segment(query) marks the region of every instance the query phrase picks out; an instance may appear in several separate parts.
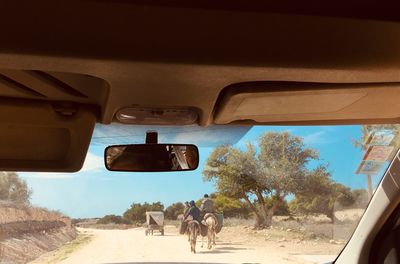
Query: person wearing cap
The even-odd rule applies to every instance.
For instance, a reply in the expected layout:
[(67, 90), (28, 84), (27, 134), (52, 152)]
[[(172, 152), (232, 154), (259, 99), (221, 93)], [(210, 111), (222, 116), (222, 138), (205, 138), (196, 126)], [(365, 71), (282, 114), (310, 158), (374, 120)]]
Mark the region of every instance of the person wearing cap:
[(215, 213), (214, 207), (214, 203), (213, 200), (209, 198), (208, 194), (205, 194), (201, 204), (200, 209), (203, 213), (204, 215), (208, 213)]
[(184, 221), (191, 220), (195, 220), (199, 222), (200, 224), (201, 218), (201, 214), (200, 210), (196, 205), (194, 201), (193, 200), (189, 202), (190, 207), (189, 209), (184, 216)]

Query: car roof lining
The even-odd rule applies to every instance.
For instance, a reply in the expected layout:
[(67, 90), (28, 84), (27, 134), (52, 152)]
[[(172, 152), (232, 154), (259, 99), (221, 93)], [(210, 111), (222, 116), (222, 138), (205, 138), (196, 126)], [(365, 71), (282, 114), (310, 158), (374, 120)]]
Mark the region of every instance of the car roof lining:
[[(81, 109), (87, 116), (87, 130), (75, 129), (77, 135), (82, 134), (87, 140), (77, 152), (84, 153), (90, 140), (91, 127), (95, 121), (106, 124), (116, 121), (115, 113), (122, 108), (131, 106), (163, 108), (189, 108), (198, 111), (198, 126), (208, 126), (216, 123), (216, 115), (220, 110), (219, 99), (227, 87), (246, 82), (291, 82), (293, 92), (304, 89), (293, 84), (315, 83), (326, 84), (333, 89), (346, 85), (362, 84), (373, 89), (376, 84), (400, 83), (400, 25), (392, 15), (394, 9), (389, 8), (378, 16), (370, 16), (373, 6), (366, 10), (357, 9), (354, 15), (340, 8), (329, 11), (297, 9), (303, 2), (297, 4), (291, 9), (282, 9), (278, 4), (274, 6), (264, 5), (259, 9), (260, 1), (251, 2), (253, 6), (238, 3), (227, 6), (217, 3), (196, 4), (173, 0), (167, 4), (156, 1), (142, 1), (135, 3), (128, 1), (44, 1), (46, 2), (7, 3), (2, 6), (0, 45), (0, 84), (7, 82), (9, 87), (0, 92), (0, 97), (37, 103), (58, 115), (62, 109)], [(398, 123), (397, 110), (393, 105), (393, 115), (380, 118), (372, 114), (367, 104), (359, 111), (357, 118), (349, 116), (338, 119), (333, 117), (292, 119), (288, 116), (279, 120), (258, 119), (258, 121), (231, 119), (228, 124), (254, 125), (259, 124), (287, 125), (389, 123)], [(75, 159), (74, 167), (66, 166), (58, 170), (74, 171), (85, 157), (81, 155)], [(64, 127), (48, 112), (47, 122), (56, 127)], [(16, 82), (23, 85), (11, 91), (5, 92)], [(383, 89), (379, 93), (390, 95)], [(21, 119), (20, 126), (26, 121)]]
[[(72, 3), (62, 2), (54, 3), (27, 3), (22, 6), (10, 4), (4, 6), (4, 15), (0, 19), (4, 29), (0, 37), (0, 69), (10, 69), (74, 73), (93, 76), (105, 81), (109, 86), (109, 92), (101, 105), (101, 116), (97, 119), (104, 124), (112, 122), (115, 114), (120, 108), (133, 105), (163, 107), (192, 107), (199, 110), (199, 125), (208, 125), (214, 122), (212, 113), (219, 94), (226, 87), (236, 83), (252, 81), (281, 81), (339, 83), (398, 82), (400, 78), (397, 72), (400, 59), (400, 24), (393, 22), (373, 20), (271, 13), (220, 9), (211, 7), (203, 8), (159, 5), (155, 2), (136, 4), (129, 2), (112, 1)], [(12, 17), (17, 11), (20, 15), (17, 24)]]

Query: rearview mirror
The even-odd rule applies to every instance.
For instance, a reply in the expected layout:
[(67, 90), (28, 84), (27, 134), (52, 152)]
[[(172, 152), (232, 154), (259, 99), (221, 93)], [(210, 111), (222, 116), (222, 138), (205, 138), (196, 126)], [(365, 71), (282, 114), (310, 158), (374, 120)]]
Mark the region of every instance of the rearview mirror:
[(198, 149), (195, 145), (173, 144), (137, 144), (133, 145), (116, 145), (110, 146), (105, 149), (105, 164), (107, 169), (113, 171), (147, 172), (178, 171), (183, 171), (194, 170), (198, 167), (199, 157)]

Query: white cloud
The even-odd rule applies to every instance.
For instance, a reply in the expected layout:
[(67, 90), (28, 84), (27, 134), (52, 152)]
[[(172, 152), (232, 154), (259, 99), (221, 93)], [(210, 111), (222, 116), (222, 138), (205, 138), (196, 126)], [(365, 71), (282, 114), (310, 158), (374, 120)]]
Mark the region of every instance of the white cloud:
[(329, 139), (326, 135), (326, 131), (322, 130), (323, 131), (318, 131), (314, 133), (304, 136), (303, 139), (304, 143), (309, 145), (324, 144), (329, 143)]
[(231, 127), (223, 126), (210, 126), (212, 127), (204, 128), (188, 127), (182, 131), (178, 131), (174, 136), (173, 142), (194, 144), (203, 147), (212, 147), (223, 144), (235, 144), (249, 131), (250, 127), (242, 126)]
[(73, 173), (65, 173), (43, 172), (27, 172), (19, 173), (22, 177), (27, 178), (31, 178), (52, 179), (62, 179), (78, 177), (78, 176), (88, 172), (95, 172), (100, 170), (104, 168), (104, 164), (103, 157), (98, 156), (88, 152), (84, 164), (82, 168), (79, 172)]
[(89, 152), (88, 152), (83, 166), (81, 170), (81, 172), (91, 171), (98, 170), (104, 168), (104, 158), (100, 156), (98, 156)]
[(212, 132), (208, 131), (204, 130), (206, 131), (199, 131), (184, 133), (177, 133), (177, 134), (173, 141), (181, 143), (194, 144), (202, 146), (207, 145), (216, 145), (221, 144), (226, 142), (223, 141), (228, 139), (228, 137), (226, 138), (216, 137)]

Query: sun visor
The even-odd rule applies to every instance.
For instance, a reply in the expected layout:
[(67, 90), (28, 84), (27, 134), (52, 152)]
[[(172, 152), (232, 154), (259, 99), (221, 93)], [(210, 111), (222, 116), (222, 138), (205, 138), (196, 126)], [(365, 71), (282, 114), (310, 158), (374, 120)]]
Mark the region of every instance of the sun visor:
[(25, 101), (5, 99), (0, 99), (0, 171), (37, 171), (60, 172), (74, 172), (80, 170), (84, 162), (96, 119), (93, 112), (83, 106), (58, 105), (37, 101)]
[(214, 120), (216, 124), (225, 124), (239, 121), (253, 123), (284, 123), (299, 122), (332, 121), (336, 123), (358, 120), (362, 121), (383, 119), (392, 120), (400, 118), (400, 84), (396, 83), (341, 84), (306, 83), (288, 82), (252, 82), (232, 85), (226, 88), (219, 99)]

